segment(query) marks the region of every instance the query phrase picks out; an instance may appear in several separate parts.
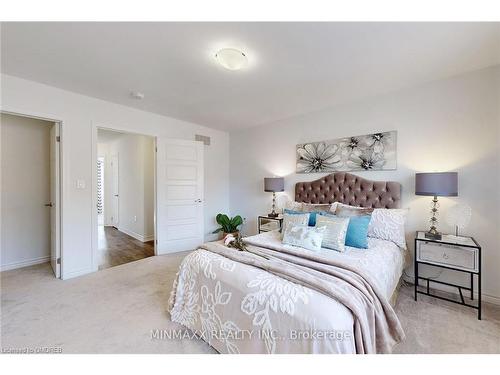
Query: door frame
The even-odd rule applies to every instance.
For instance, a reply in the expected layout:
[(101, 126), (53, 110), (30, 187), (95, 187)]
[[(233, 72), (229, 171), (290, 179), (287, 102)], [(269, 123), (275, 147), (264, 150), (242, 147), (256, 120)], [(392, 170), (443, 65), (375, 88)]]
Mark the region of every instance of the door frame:
[[(10, 115), (52, 122), (56, 128), (56, 134), (59, 134), (59, 151), (56, 160), (56, 166), (59, 176), (59, 180), (56, 186), (56, 209), (55, 213), (56, 217), (56, 231), (59, 235), (55, 242), (56, 242), (56, 253), (59, 253), (60, 261), (60, 274), (59, 279), (63, 279), (64, 256), (63, 227), (63, 210), (65, 193), (64, 182), (64, 161), (63, 157), (64, 141), (64, 128), (63, 121), (55, 118), (55, 116), (40, 113), (36, 113), (31, 111), (20, 110), (2, 109), (0, 113)], [(54, 183), (52, 179), (50, 183)]]
[(92, 189), (92, 221), (92, 258), (91, 263), (93, 272), (98, 271), (98, 237), (97, 232), (98, 228), (97, 199), (97, 166), (98, 152), (97, 148), (98, 138), (98, 130), (100, 129), (134, 135), (139, 135), (151, 137), (154, 139), (154, 145), (155, 149), (154, 158), (154, 163), (153, 184), (154, 190), (153, 194), (154, 200), (153, 218), (154, 236), (154, 255), (157, 256), (157, 236), (156, 229), (157, 211), (156, 186), (157, 164), (157, 156), (156, 151), (157, 137), (155, 134), (141, 133), (117, 126), (113, 125), (108, 125), (100, 123), (92, 123), (92, 155), (91, 159), (92, 171), (92, 177), (91, 181)]

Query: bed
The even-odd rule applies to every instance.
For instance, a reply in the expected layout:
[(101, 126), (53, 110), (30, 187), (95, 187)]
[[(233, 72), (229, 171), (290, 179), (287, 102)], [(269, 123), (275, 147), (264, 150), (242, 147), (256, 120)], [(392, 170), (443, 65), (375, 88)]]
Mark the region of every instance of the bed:
[[(306, 250), (281, 244), (281, 235), (278, 230), (244, 238), (254, 253), (240, 252), (217, 243), (206, 244), (186, 257), (180, 266), (169, 301), (171, 319), (191, 330), (220, 353), (359, 353), (390, 352), (392, 346), (405, 336), (389, 303), (396, 292), (404, 265), (405, 251), (392, 242), (370, 237), (368, 249), (347, 248), (345, 252), (322, 250), (313, 256)], [(309, 203), (330, 203), (339, 202), (354, 206), (378, 208), (398, 208), (400, 204), (401, 186), (395, 182), (372, 181), (347, 173), (337, 172), (315, 181), (297, 183), (295, 187), (295, 201)], [(363, 294), (350, 285), (362, 284)], [(351, 280), (349, 285), (343, 281), (344, 276)], [(333, 273), (340, 278), (332, 278)], [(312, 279), (311, 283), (303, 282)]]

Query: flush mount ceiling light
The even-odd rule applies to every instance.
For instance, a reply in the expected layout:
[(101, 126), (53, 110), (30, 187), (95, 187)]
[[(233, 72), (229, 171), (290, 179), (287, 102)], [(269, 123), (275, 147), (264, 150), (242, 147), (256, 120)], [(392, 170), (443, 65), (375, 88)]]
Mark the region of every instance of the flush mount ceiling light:
[(131, 91), (130, 95), (133, 99), (140, 100), (144, 99), (144, 95), (145, 96), (142, 92), (136, 91)]
[(225, 68), (229, 70), (239, 70), (243, 68), (248, 64), (248, 60), (246, 56), (242, 51), (232, 48), (225, 48), (220, 50), (216, 53), (215, 57), (220, 64)]

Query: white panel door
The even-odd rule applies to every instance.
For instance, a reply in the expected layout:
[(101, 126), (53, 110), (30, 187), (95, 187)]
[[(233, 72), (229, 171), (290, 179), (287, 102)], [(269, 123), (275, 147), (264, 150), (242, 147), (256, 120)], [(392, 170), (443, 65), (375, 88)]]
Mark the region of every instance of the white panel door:
[(59, 133), (59, 124), (52, 125), (50, 131), (50, 203), (47, 205), (50, 206), (50, 219), (51, 255), (51, 266), (56, 277), (60, 279), (61, 273), (61, 265), (60, 260), (61, 256), (60, 251), (60, 240), (59, 225), (60, 217), (58, 213), (60, 209), (60, 197), (58, 189), (60, 185), (59, 162), (59, 143), (57, 140)]
[(194, 249), (204, 242), (204, 231), (203, 198), (204, 186), (203, 177), (204, 173), (203, 166), (203, 146), (202, 142), (170, 139), (157, 137), (157, 185), (156, 189), (157, 199), (157, 255)]
[(111, 158), (111, 203), (111, 207), (110, 224), (118, 229), (119, 219), (119, 159), (118, 155), (112, 155)]

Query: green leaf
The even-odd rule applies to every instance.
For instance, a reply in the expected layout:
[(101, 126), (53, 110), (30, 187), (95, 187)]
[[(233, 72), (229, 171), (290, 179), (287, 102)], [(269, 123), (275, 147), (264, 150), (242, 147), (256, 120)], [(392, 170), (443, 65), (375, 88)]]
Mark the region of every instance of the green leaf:
[(228, 225), (230, 222), (230, 220), (228, 216), (224, 214), (222, 214), (219, 219), (220, 220), (219, 223), (220, 224), (224, 226), (224, 225)]
[(243, 224), (243, 220), (241, 216), (239, 215), (236, 216), (232, 218), (230, 218), (225, 214), (220, 213), (216, 215), (216, 221), (220, 226), (220, 228), (219, 228), (212, 233), (219, 233), (217, 232), (223, 231), (227, 233), (232, 233), (238, 231), (238, 227)]
[(241, 216), (238, 215), (231, 219), (231, 224), (235, 229), (243, 223), (243, 218), (242, 220)]
[(216, 218), (216, 222), (219, 224), (221, 224), (221, 221), (223, 214), (219, 213), (220, 214), (217, 214)]

